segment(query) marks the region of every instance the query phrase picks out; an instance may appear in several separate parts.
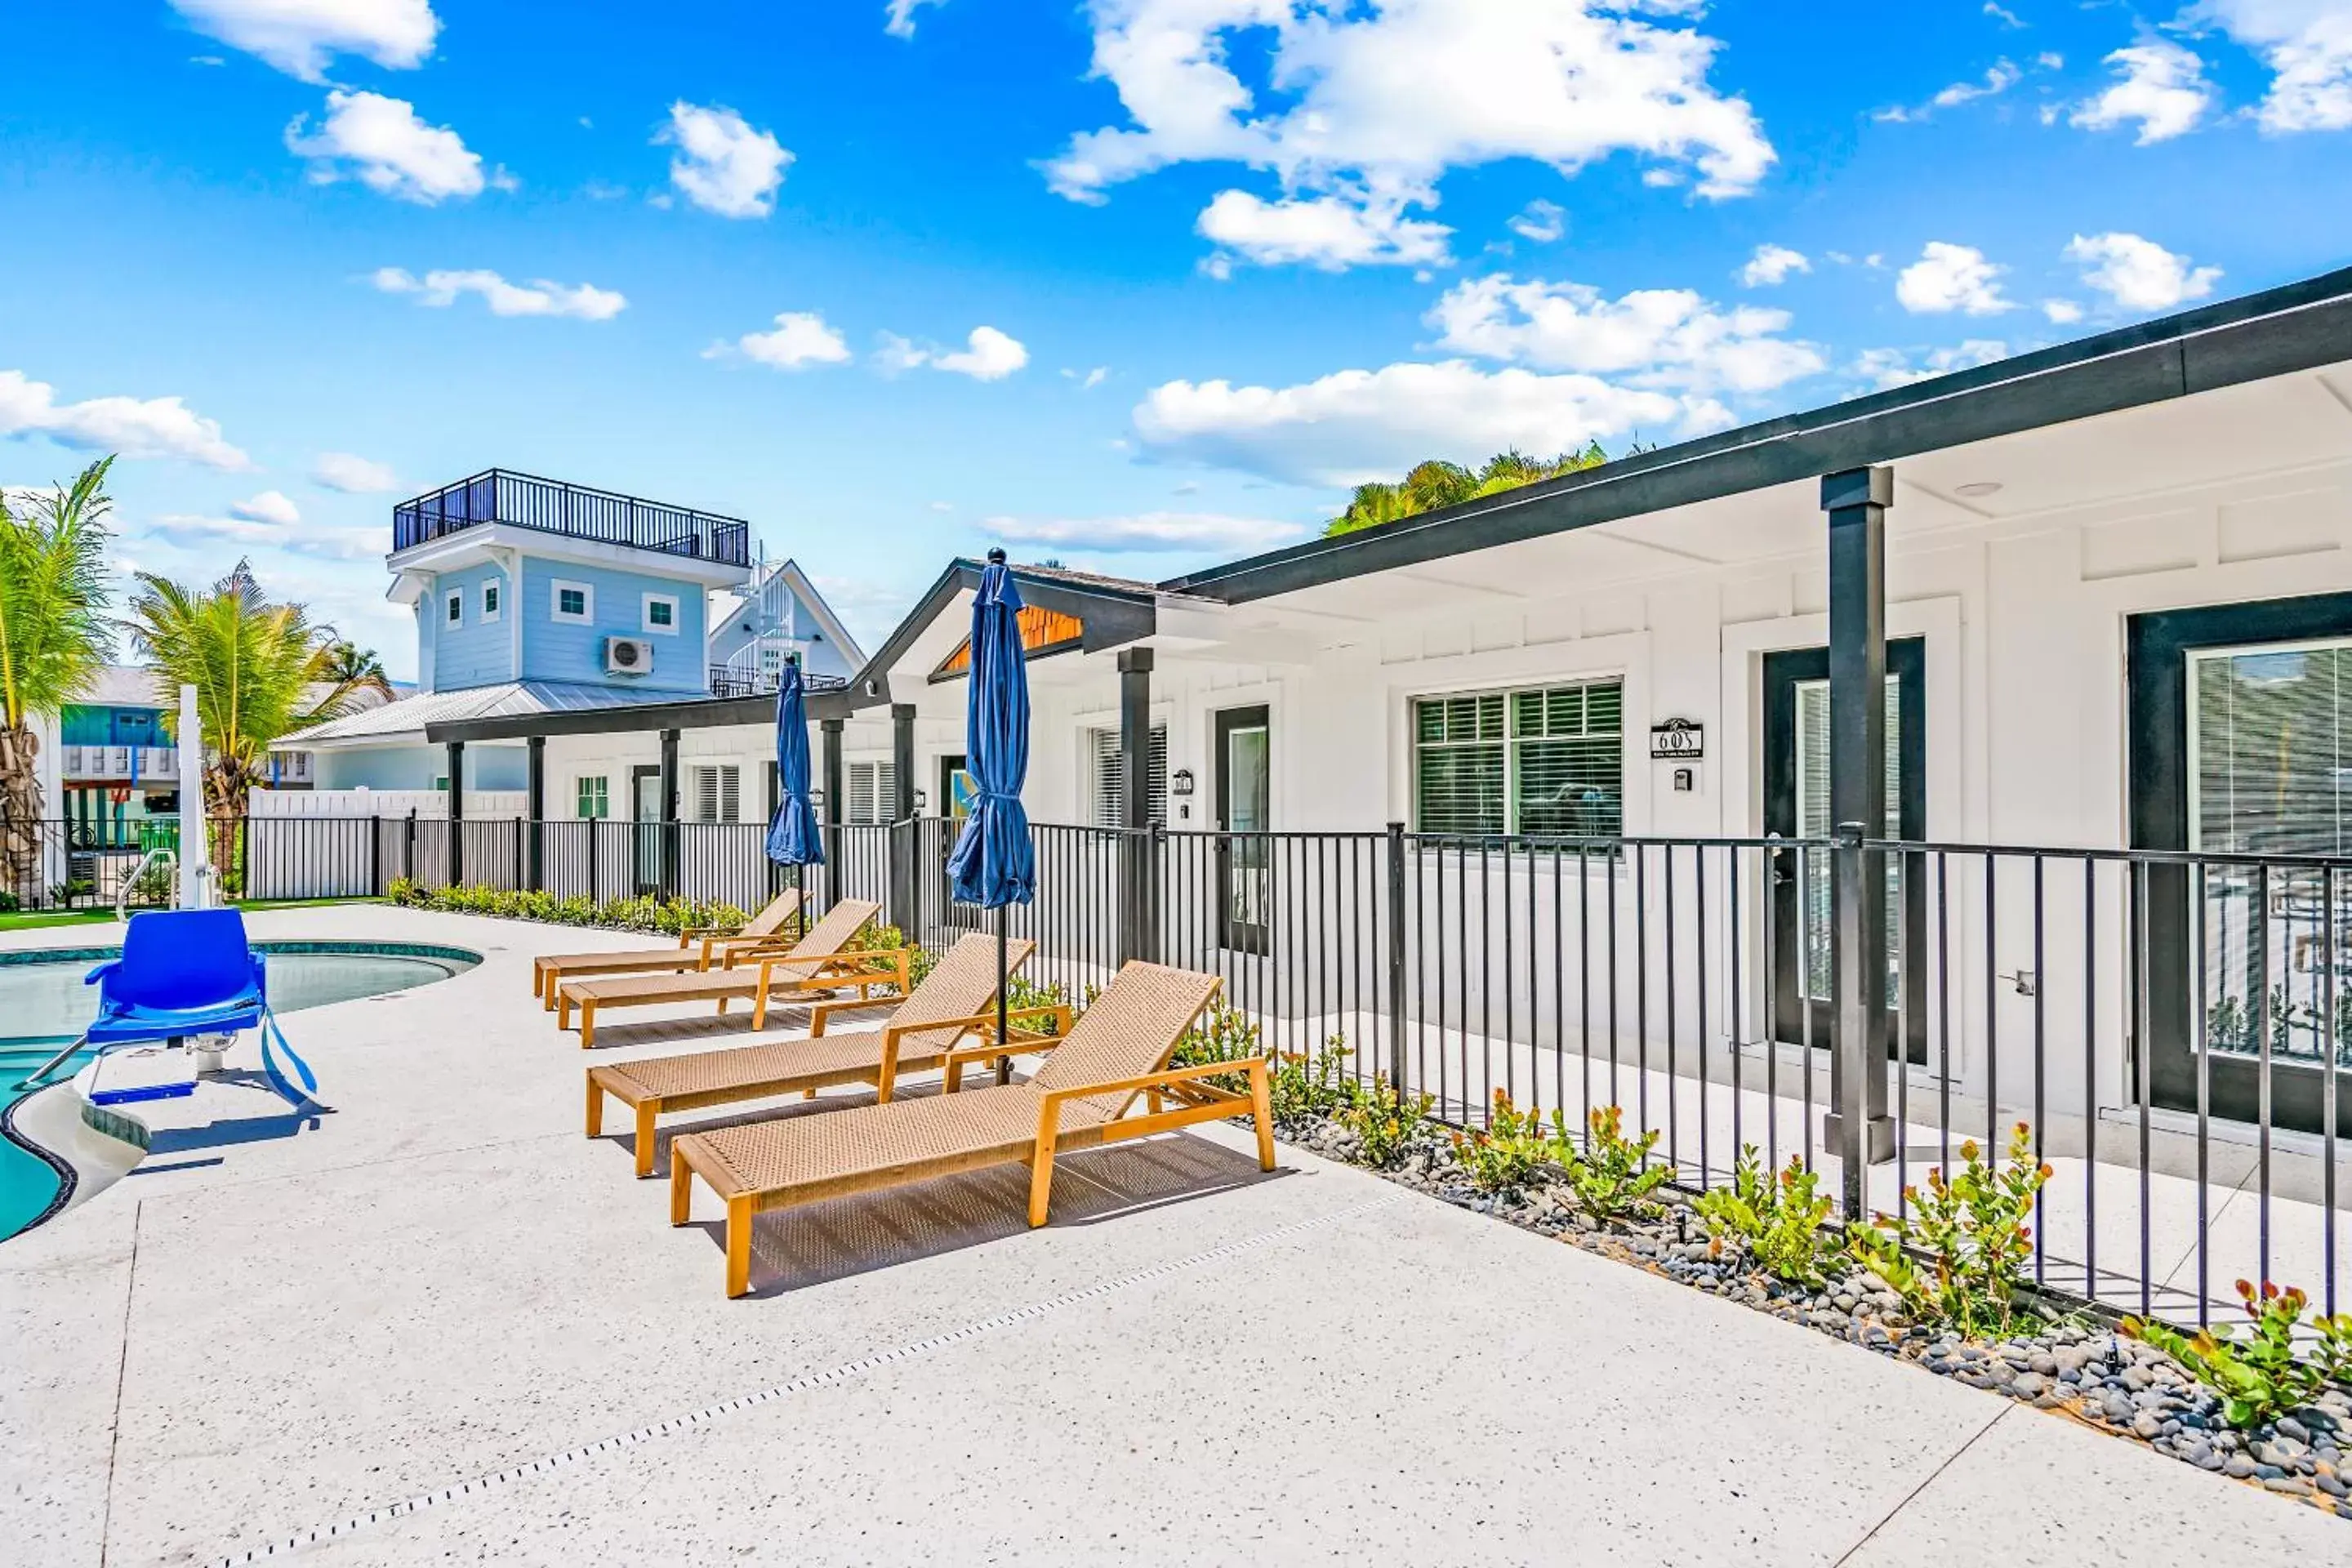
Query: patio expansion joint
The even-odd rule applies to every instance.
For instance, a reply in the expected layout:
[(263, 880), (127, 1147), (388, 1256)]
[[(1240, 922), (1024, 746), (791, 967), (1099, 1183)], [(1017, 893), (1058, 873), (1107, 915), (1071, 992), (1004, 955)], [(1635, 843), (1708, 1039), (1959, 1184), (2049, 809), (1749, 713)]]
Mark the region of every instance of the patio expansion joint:
[(1402, 1193), (1372, 1199), (1097, 1282), (947, 1331), (621, 1434), (441, 1487), (437, 1489), (289, 1535), (213, 1561), (217, 1568), (235, 1568), (290, 1554), (314, 1543), (334, 1540), (428, 1509), (484, 1497), (531, 1478), (659, 1439), (672, 1437), (751, 1408), (796, 1394), (842, 1384), (884, 1368), (1123, 1291), (1239, 1257), (1299, 1236), (1406, 1202)]
[(116, 1386), (110, 1419), (107, 1471), (99, 1542), (99, 1565), (105, 1568), (110, 1535), (111, 1508), (121, 1427), (121, 1411), (130, 1351), (131, 1320), (135, 1300), (136, 1274), (144, 1206), (143, 1201), (133, 1205), (131, 1245), (126, 1269)]
[(2020, 1408), (2015, 1403), (2004, 1399), (1997, 1411), (1940, 1461), (1830, 1566), (1843, 1568), (1925, 1493), (1935, 1482), (1999, 1424)]

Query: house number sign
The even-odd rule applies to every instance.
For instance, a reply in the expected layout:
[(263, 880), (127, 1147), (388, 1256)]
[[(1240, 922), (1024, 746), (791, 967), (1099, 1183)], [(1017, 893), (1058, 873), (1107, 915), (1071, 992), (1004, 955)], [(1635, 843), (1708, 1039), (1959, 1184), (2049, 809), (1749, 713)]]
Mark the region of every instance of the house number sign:
[(1654, 760), (1695, 761), (1704, 759), (1704, 726), (1686, 719), (1672, 718), (1654, 725), (1651, 730), (1651, 755)]

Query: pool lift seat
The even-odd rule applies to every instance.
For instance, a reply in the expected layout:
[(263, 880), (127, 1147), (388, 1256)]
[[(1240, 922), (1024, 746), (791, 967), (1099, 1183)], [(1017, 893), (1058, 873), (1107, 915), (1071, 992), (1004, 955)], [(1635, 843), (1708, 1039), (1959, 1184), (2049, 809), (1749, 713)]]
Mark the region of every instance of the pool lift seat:
[[(33, 1088), (79, 1052), (94, 1049), (100, 1057), (122, 1047), (259, 1029), (264, 1073), (275, 1091), (296, 1107), (311, 1101), (317, 1088), (315, 1074), (288, 1043), (268, 1005), (265, 961), (249, 944), (240, 913), (235, 908), (145, 911), (130, 918), (121, 957), (92, 968), (84, 982), (100, 987), (98, 1016), (81, 1037), (19, 1086)], [(195, 1084), (188, 1080), (92, 1091), (89, 1098), (98, 1105), (190, 1095)]]

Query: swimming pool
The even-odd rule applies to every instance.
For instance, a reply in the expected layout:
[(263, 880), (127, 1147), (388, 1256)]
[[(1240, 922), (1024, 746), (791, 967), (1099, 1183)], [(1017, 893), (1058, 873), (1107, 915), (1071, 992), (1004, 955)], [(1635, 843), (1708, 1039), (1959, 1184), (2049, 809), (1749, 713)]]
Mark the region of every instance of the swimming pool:
[[(96, 1013), (96, 989), (82, 983), (90, 967), (121, 955), (119, 947), (0, 952), (0, 1131), (22, 1095), (16, 1085), (82, 1032)], [(450, 977), (478, 965), (481, 955), (465, 949), (417, 943), (286, 941), (254, 943), (266, 961), (272, 1007), (280, 1014), (407, 989)], [(50, 1161), (10, 1136), (0, 1136), (0, 1240), (45, 1218), (59, 1199), (64, 1179)], [(57, 1076), (67, 1076), (81, 1064), (79, 1059)]]

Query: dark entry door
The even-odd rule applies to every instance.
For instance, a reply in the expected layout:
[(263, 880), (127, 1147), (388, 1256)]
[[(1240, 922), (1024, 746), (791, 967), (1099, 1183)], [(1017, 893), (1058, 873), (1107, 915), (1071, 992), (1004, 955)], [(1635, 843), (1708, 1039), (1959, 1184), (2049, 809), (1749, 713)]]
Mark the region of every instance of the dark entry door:
[[(2315, 1133), (2324, 1129), (2330, 1075), (2334, 1076), (2338, 1136), (2352, 1135), (2352, 877), (2326, 864), (2352, 854), (2352, 595), (2324, 595), (2135, 616), (2127, 629), (2132, 843), (2137, 848), (2311, 858), (2308, 864), (2148, 864), (2144, 871), (2148, 1093), (2153, 1104), (2189, 1111), (2200, 1107), (2200, 1064), (2209, 1110), (2228, 1120), (2259, 1122), (2264, 1089), (2264, 1020), (2267, 1016), (2271, 1125)], [(2336, 1061), (2326, 1061), (2332, 993)]]
[[(1828, 655), (1826, 647), (1768, 654), (1763, 666), (1765, 829), (1780, 837), (1819, 839), (1830, 836)], [(1786, 851), (1772, 854), (1774, 1036), (1781, 1041), (1833, 1047), (1837, 1035), (1831, 994), (1830, 858), (1827, 853)], [(1925, 640), (1904, 638), (1887, 643), (1888, 830), (1892, 837), (1914, 841), (1925, 838)], [(1893, 862), (1889, 863), (1889, 1004), (1901, 997), (1909, 1060), (1926, 1060), (1925, 963), (1903, 960), (1901, 932), (1926, 931), (1925, 879)]]
[(656, 766), (639, 766), (631, 770), (632, 858), (635, 889), (639, 894), (660, 891), (662, 881), (664, 814), (661, 789), (662, 770)]
[(1269, 710), (1265, 705), (1218, 711), (1214, 723), (1216, 825), (1222, 836), (1218, 841), (1219, 942), (1228, 949), (1263, 956), (1269, 951), (1272, 845), (1265, 836), (1270, 829), (1271, 764)]

